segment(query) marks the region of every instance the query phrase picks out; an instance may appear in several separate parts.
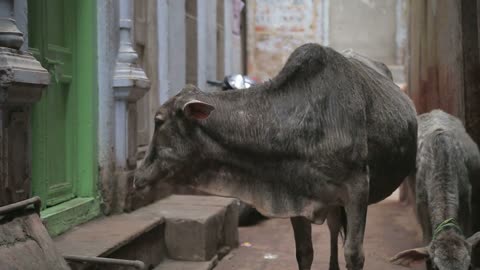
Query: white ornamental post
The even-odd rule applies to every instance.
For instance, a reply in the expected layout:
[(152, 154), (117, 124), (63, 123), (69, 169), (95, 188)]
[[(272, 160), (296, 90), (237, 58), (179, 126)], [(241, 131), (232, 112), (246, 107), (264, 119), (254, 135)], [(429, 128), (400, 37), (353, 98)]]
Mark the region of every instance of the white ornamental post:
[[(129, 129), (135, 129), (136, 122), (129, 123), (128, 110), (128, 104), (136, 102), (149, 90), (150, 82), (142, 68), (137, 65), (138, 56), (133, 46), (132, 38), (133, 14), (133, 4), (132, 0), (119, 0), (119, 13), (120, 17), (119, 28), (119, 50), (117, 58), (113, 82), (115, 102), (115, 147), (116, 165), (120, 168), (128, 168), (128, 145), (136, 142), (135, 138), (129, 138)], [(134, 131), (132, 134), (136, 134)]]

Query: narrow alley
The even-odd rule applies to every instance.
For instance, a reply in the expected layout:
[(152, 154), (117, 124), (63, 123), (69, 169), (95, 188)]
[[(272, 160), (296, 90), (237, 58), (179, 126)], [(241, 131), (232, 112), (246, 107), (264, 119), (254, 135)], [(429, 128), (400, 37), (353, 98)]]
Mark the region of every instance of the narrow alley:
[[(312, 225), (313, 264), (311, 268), (310, 223), (325, 219), (348, 222), (348, 242), (338, 239), (339, 269), (348, 270), (403, 270), (407, 269), (480, 270), (480, 39), (480, 0), (76, 0), (0, 0), (0, 270), (324, 270), (330, 268), (330, 235), (328, 224)], [(293, 217), (294, 229), (289, 218), (265, 219), (249, 227), (243, 225), (263, 217), (256, 209), (273, 217)], [(297, 263), (294, 230), (299, 244), (300, 267)], [(347, 214), (332, 210), (331, 205), (342, 206)]]
[[(406, 268), (393, 265), (389, 262), (389, 258), (393, 256), (398, 252), (407, 249), (418, 247), (421, 243), (421, 234), (410, 207), (405, 206), (398, 202), (398, 196), (397, 192), (390, 197), (378, 204), (370, 206), (368, 214), (365, 242), (365, 254), (366, 258), (365, 269), (374, 270), (396, 269), (400, 270)], [(240, 247), (221, 260), (214, 270), (277, 270), (296, 269), (295, 248), (292, 229), (288, 219), (270, 219), (256, 226), (239, 228)], [(329, 234), (327, 225), (313, 226), (313, 241), (315, 253), (312, 269), (328, 269), (330, 252), (329, 247)], [(342, 245), (339, 241), (339, 252), (340, 268), (345, 270), (345, 262), (343, 256)], [(423, 264), (412, 269), (424, 269)]]

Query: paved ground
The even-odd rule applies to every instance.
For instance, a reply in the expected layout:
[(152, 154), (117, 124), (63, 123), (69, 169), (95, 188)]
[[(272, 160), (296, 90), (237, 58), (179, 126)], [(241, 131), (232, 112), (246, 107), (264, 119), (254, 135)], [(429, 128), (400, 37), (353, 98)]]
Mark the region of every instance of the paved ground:
[[(226, 257), (219, 264), (214, 270), (297, 270), (294, 248), (293, 232), (291, 228), (289, 220), (281, 219), (273, 219), (255, 226), (240, 228), (240, 240), (241, 246)], [(399, 251), (419, 246), (420, 235), (418, 226), (410, 209), (398, 203), (397, 194), (384, 201), (369, 208), (365, 244), (366, 262), (365, 269), (371, 270), (400, 269), (406, 270), (407, 268), (391, 265), (387, 260)], [(313, 232), (315, 255), (312, 270), (320, 269), (324, 270), (328, 269), (329, 249), (329, 240), (327, 224), (320, 226), (313, 226)], [(340, 250), (341, 269), (346, 269), (343, 257), (343, 250)], [(424, 269), (422, 265), (414, 269)]]

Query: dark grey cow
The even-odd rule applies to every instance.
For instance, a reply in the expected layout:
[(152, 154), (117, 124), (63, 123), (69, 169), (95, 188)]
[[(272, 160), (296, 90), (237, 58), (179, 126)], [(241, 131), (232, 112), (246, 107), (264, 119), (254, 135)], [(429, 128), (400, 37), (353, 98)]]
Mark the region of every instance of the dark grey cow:
[(363, 243), (367, 204), (379, 201), (391, 194), (414, 167), (415, 162), (417, 125), (413, 105), (391, 80), (354, 58), (348, 58), (329, 48), (314, 44), (305, 44), (294, 51), (279, 74), (272, 80), (241, 91), (205, 93), (192, 86), (187, 86), (177, 95), (160, 107), (155, 118), (155, 131), (146, 157), (135, 175), (135, 185), (140, 188), (158, 180), (176, 185), (189, 185), (216, 195), (236, 197), (252, 205), (267, 217), (291, 218), (294, 229), (299, 269), (310, 269), (313, 257), (311, 241), (311, 223), (323, 224), (331, 208), (344, 207), (348, 225), (346, 230), (345, 257), (348, 269), (363, 269), (364, 260)]
[(465, 240), (465, 235), (470, 235), (472, 222), (471, 202), (472, 190), (470, 181), (476, 181), (480, 179), (472, 179), (472, 176), (478, 176), (480, 171), (480, 154), (477, 146), (466, 132), (460, 120), (440, 110), (436, 110), (418, 116), (418, 138), (417, 169), (416, 176), (409, 181), (410, 189), (415, 191), (417, 217), (422, 228), (424, 241), (427, 246), (404, 251), (392, 258), (393, 263), (407, 266), (420, 261), (426, 261), (428, 269), (453, 270), (469, 270), (471, 259), (471, 246), (477, 244), (480, 239), (480, 233)]

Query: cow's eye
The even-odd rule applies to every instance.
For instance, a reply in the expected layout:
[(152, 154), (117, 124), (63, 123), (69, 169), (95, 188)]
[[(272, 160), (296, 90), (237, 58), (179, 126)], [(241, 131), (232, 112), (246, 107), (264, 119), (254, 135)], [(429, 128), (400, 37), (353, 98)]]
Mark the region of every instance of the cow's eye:
[(155, 123), (155, 128), (157, 128), (161, 126), (164, 122), (164, 118), (163, 115), (157, 114), (154, 119)]

